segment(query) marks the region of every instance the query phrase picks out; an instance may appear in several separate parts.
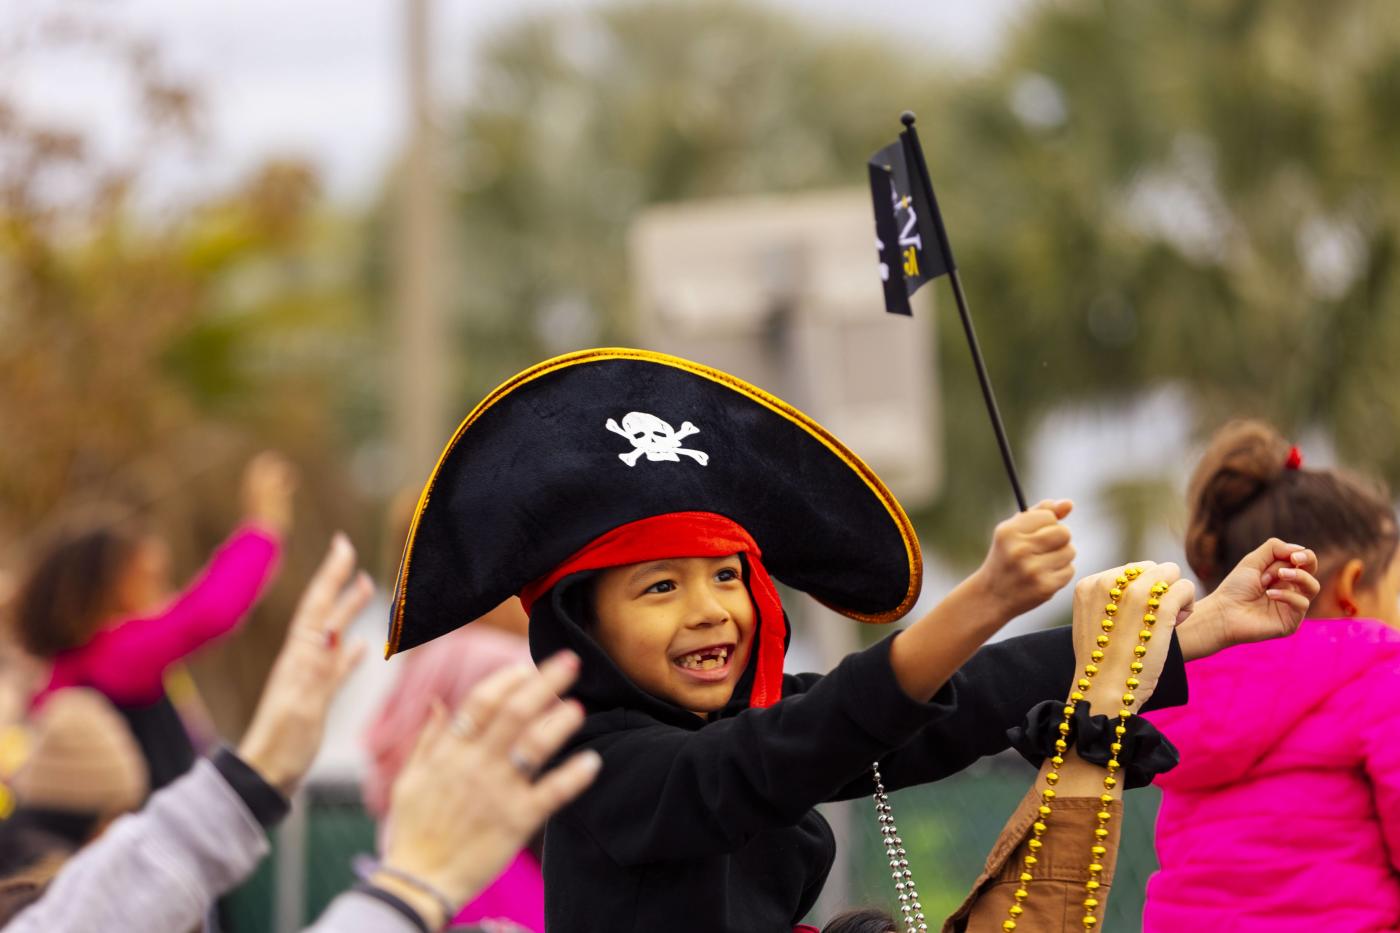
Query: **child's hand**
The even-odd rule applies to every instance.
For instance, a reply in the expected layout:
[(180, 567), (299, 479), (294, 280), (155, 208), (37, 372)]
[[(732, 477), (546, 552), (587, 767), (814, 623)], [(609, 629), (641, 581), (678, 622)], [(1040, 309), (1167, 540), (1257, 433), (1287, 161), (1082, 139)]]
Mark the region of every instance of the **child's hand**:
[[(1125, 568), (1115, 568), (1080, 580), (1075, 589), (1073, 628), (1076, 662), (1076, 680), (1084, 676), (1082, 672), (1092, 662), (1098, 669), (1086, 694), (1092, 713), (1114, 716), (1120, 707), (1130, 673), (1139, 683), (1130, 690), (1135, 698), (1132, 712), (1139, 712), (1155, 689), (1168, 652), (1173, 627), (1191, 614), (1194, 601), (1194, 583), (1180, 578), (1180, 568), (1173, 563), (1138, 562), (1131, 565), (1142, 572), (1121, 588), (1117, 582)], [(1129, 670), (1136, 657), (1134, 649), (1139, 643), (1138, 633), (1145, 628), (1144, 620), (1153, 586), (1159, 582), (1168, 586), (1165, 592), (1156, 597), (1160, 605), (1151, 610), (1156, 619), (1139, 672)], [(1102, 625), (1115, 586), (1120, 590), (1111, 630), (1106, 632)], [(1108, 645), (1100, 645), (1097, 639), (1108, 634)], [(1103, 656), (1095, 661), (1094, 652), (1099, 651)]]
[(1321, 588), (1316, 578), (1317, 560), (1314, 551), (1272, 537), (1243, 558), (1210, 595), (1201, 600), (1193, 617), (1180, 628), (1179, 637), (1185, 658), (1189, 660), (1207, 656), (1232, 645), (1286, 636), (1295, 632)]
[(1004, 622), (1042, 604), (1073, 579), (1075, 554), (1069, 529), (1060, 522), (1070, 513), (1073, 504), (1068, 500), (1044, 500), (1035, 506), (1000, 523), (996, 528), (988, 555), (976, 573), (980, 585)]
[(292, 519), (292, 503), (297, 481), (295, 468), (281, 455), (271, 451), (266, 451), (254, 457), (245, 468), (242, 484), (242, 497), (246, 518), (283, 536), (289, 531)]

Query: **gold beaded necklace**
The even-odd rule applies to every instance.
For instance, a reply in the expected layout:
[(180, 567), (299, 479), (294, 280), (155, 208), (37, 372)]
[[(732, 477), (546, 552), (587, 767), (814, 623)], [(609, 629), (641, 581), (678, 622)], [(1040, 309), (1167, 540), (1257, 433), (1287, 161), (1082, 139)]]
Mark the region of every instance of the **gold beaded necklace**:
[[(1072, 720), (1079, 703), (1084, 700), (1110, 642), (1120, 601), (1127, 586), (1141, 574), (1140, 568), (1129, 566), (1119, 575), (1109, 592), (1110, 600), (1104, 608), (1105, 617), (1100, 623), (1102, 632), (1096, 639), (1096, 645), (1063, 710), (1050, 768), (1044, 776), (1047, 786), (1043, 791), (1022, 868), (1003, 929), (1007, 933), (1015, 930), (1029, 895), (1028, 885), (1033, 879), (1032, 869), (1036, 866), (1055, 797), (1054, 786), (1061, 780), (1058, 770), (1063, 764)], [(1141, 684), (1138, 676), (1144, 668), (1143, 661), (1156, 619), (1155, 612), (1168, 586), (1160, 582), (1153, 586), (1134, 653), (1115, 727), (1115, 740), (1110, 746), (1111, 755), (1103, 782), (1104, 792), (1101, 796), (1085, 889), (1083, 926), (1090, 930), (1099, 923), (1095, 912), (1100, 905), (1097, 895), (1101, 887), (1102, 859), (1105, 854), (1113, 787), (1117, 786), (1122, 741), (1136, 696), (1133, 691)]]

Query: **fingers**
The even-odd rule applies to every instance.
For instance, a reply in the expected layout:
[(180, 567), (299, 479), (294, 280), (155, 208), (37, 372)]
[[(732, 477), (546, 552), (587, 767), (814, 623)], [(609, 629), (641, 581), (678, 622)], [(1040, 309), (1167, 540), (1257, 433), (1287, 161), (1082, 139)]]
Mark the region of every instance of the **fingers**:
[(519, 758), (537, 768), (552, 758), (584, 721), (583, 707), (576, 701), (563, 701), (555, 708), (530, 724), (513, 749)]
[(1065, 499), (1055, 500), (1046, 499), (1040, 501), (1028, 511), (1047, 511), (1051, 513), (1056, 521), (1061, 521), (1069, 515), (1073, 508), (1072, 500)]
[(1167, 620), (1172, 627), (1182, 618), (1193, 610), (1195, 599), (1195, 585), (1191, 580), (1179, 578), (1179, 570), (1177, 579), (1171, 583), (1166, 592), (1160, 598), (1160, 606), (1156, 614), (1159, 620)]
[(1303, 580), (1316, 575), (1318, 562), (1315, 552), (1309, 549), (1294, 545), (1285, 545), (1290, 549), (1284, 557), (1276, 557), (1261, 574), (1261, 584), (1266, 588), (1280, 580), (1286, 581)]
[[(1293, 555), (1301, 552), (1312, 553), (1301, 545), (1288, 543), (1276, 538), (1270, 538), (1245, 556), (1240, 562), (1239, 566), (1251, 568), (1261, 573), (1265, 572), (1276, 562), (1298, 566), (1294, 562)], [(1309, 559), (1306, 555), (1297, 559), (1306, 563)], [(1315, 569), (1316, 556), (1312, 554), (1313, 569)]]
[(337, 668), (335, 676), (336, 689), (343, 685), (353, 671), (362, 662), (367, 650), (367, 643), (362, 639), (357, 638), (348, 644), (343, 651), (337, 661)]
[(602, 760), (596, 751), (587, 750), (572, 756), (562, 764), (544, 775), (526, 794), (526, 806), (537, 825), (577, 797), (593, 782), (602, 767)]
[(448, 712), (444, 703), (440, 698), (435, 697), (430, 701), (427, 719), (420, 731), (412, 752), (409, 757), (409, 761), (417, 760), (425, 755), (439, 742), (447, 727)]
[(1046, 553), (1069, 547), (1072, 537), (1070, 529), (1066, 526), (1057, 522), (1038, 529), (1026, 536), (1027, 544), (1037, 553)]
[(337, 532), (332, 538), (329, 548), (303, 593), (296, 615), (311, 614), (319, 617), (325, 614), (349, 579), (355, 567), (356, 555), (354, 547), (343, 533)]
[(1051, 500), (1047, 499), (1024, 511), (1007, 519), (1006, 523), (1016, 528), (1025, 534), (1059, 522), (1069, 514), (1073, 506), (1071, 500)]
[(1313, 599), (1300, 592), (1292, 590), (1274, 589), (1268, 589), (1265, 595), (1269, 600), (1285, 605), (1295, 612), (1301, 618), (1305, 615)]
[(1085, 600), (1096, 604), (1101, 603), (1108, 599), (1110, 590), (1117, 586), (1118, 578), (1124, 576), (1127, 569), (1132, 566), (1142, 573), (1150, 573), (1157, 565), (1151, 561), (1137, 561), (1083, 577), (1075, 586), (1075, 600)]
[(560, 702), (559, 698), (577, 678), (579, 666), (578, 656), (565, 650), (549, 658), (536, 671), (524, 666), (501, 671), (501, 676), (490, 678), (468, 696), (465, 706), (467, 713), (480, 729), (480, 740), (485, 747), (503, 751), (513, 744), (527, 724), (546, 710)]
[(360, 614), (368, 603), (373, 593), (373, 586), (367, 574), (361, 571), (350, 585), (341, 591), (321, 622), (321, 630), (327, 633), (333, 633), (336, 639), (355, 617)]

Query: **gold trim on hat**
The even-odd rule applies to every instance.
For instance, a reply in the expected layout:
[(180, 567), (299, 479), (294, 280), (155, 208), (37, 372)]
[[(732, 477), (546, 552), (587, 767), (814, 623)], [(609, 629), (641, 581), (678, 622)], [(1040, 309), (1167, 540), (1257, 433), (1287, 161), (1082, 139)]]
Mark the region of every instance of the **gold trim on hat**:
[(438, 459), (417, 503), (396, 582), (397, 593), (390, 636), (385, 648), (385, 658), (397, 652), (402, 633), (410, 559), (418, 525), (430, 499), (443, 464), (467, 429), (498, 401), (519, 387), (561, 369), (585, 363), (609, 360), (636, 360), (670, 366), (726, 386), (748, 397), (804, 430), (834, 454), (857, 474), (883, 505), (898, 528), (905, 547), (909, 571), (909, 581), (905, 596), (896, 608), (873, 614), (860, 613), (821, 601), (834, 611), (861, 622), (884, 623), (901, 618), (912, 608), (920, 590), (922, 575), (922, 554), (912, 524), (895, 497), (869, 466), (816, 421), (777, 397), (739, 378), (708, 366), (660, 352), (628, 348), (598, 348), (569, 353), (536, 364), (504, 382), (477, 404), (461, 423)]

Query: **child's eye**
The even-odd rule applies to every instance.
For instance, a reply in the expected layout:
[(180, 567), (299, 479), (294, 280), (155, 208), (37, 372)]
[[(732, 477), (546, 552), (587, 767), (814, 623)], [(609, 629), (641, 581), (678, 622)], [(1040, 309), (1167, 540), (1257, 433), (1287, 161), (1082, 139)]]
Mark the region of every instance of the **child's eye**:
[(741, 574), (736, 568), (722, 568), (716, 575), (716, 579), (722, 582), (729, 582), (741, 579)]
[(647, 587), (644, 591), (646, 593), (657, 593), (659, 594), (672, 592), (676, 589), (676, 585), (674, 581), (668, 580), (661, 580)]

